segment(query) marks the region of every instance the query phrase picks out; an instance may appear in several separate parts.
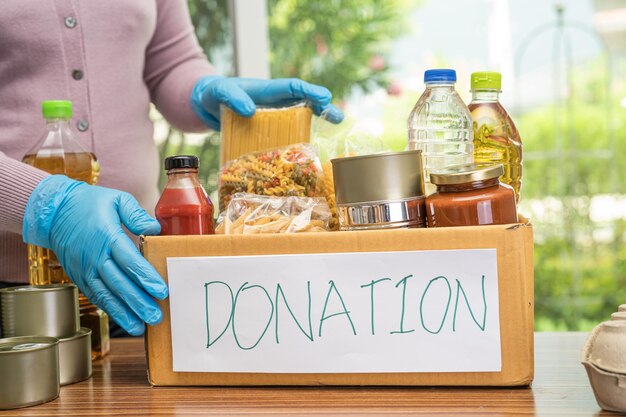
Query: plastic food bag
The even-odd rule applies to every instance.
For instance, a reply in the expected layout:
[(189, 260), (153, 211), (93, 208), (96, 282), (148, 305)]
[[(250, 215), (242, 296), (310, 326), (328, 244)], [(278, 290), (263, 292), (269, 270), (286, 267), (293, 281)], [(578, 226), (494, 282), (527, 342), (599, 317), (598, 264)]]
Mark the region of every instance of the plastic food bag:
[(355, 156), (379, 153), (390, 151), (381, 140), (364, 126), (357, 123), (353, 120), (345, 120), (338, 126), (327, 121), (324, 112), (320, 117), (315, 119), (312, 131), (312, 144), (320, 156), (323, 174), (320, 186), (322, 195), (326, 198), (333, 217), (330, 224), (331, 230), (339, 230), (339, 225), (336, 204), (331, 159), (351, 156)]
[(310, 106), (306, 100), (284, 106), (264, 106), (258, 105), (255, 114), (251, 117), (240, 116), (224, 105), (221, 106), (221, 164), (246, 154), (274, 148), (283, 147), (296, 143), (309, 142), (311, 133), (312, 111)]
[(322, 172), (319, 160), (312, 146), (307, 144), (297, 144), (282, 148), (244, 155), (226, 164), (220, 171), (218, 190), (220, 211), (226, 210), (233, 194), (241, 192), (271, 196), (286, 196), (315, 197), (320, 195), (320, 186), (319, 182)]
[(282, 233), (321, 232), (329, 230), (329, 222), (331, 218), (331, 212), (324, 198), (295, 197), (295, 196), (282, 197), (264, 196), (246, 193), (238, 193), (233, 195), (226, 211), (220, 215), (219, 224), (216, 230), (216, 234), (241, 234)]
[(334, 158), (388, 152), (391, 150), (384, 145), (383, 141), (367, 127), (363, 124), (351, 119), (345, 119), (341, 124), (334, 124), (326, 120), (326, 114), (324, 111), (319, 118), (315, 118), (312, 127), (311, 143), (319, 155), (321, 162), (325, 163)]

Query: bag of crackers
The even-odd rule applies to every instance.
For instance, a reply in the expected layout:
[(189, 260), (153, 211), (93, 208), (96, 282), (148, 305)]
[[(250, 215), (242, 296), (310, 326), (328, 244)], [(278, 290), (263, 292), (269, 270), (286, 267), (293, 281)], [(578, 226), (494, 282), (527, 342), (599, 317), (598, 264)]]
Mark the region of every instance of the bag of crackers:
[(324, 232), (329, 230), (329, 223), (332, 217), (331, 213), (325, 198), (321, 197), (307, 197), (287, 196), (281, 197), (261, 195), (246, 193), (237, 193), (232, 195), (226, 210), (220, 214), (216, 234), (242, 234), (283, 233)]

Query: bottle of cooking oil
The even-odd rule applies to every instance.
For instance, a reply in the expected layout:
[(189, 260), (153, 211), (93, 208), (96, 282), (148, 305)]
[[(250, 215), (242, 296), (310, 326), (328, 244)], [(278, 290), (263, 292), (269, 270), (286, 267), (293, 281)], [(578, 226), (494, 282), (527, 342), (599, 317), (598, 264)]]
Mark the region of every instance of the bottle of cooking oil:
[[(70, 128), (70, 120), (72, 116), (72, 105), (71, 101), (55, 100), (42, 102), (42, 110), (46, 125), (46, 132), (33, 149), (24, 156), (23, 162), (52, 174), (63, 174), (70, 178), (92, 184), (97, 184), (100, 168), (95, 155), (82, 147)], [(28, 244), (29, 272), (31, 285), (44, 285), (56, 283), (70, 283), (71, 281), (62, 268), (56, 256), (51, 250)], [(81, 326), (90, 328), (92, 332), (92, 358), (104, 356), (109, 350), (108, 317), (104, 312), (95, 306), (81, 293), (79, 299), (81, 318)]]
[(501, 74), (496, 72), (476, 72), (471, 75), (472, 102), (468, 105), (473, 120), (474, 140), (474, 163), (486, 163), (490, 164), (499, 163), (504, 165), (504, 175), (500, 178), (501, 182), (510, 185), (515, 190), (516, 202), (519, 202), (522, 182), (522, 142), (518, 131), (513, 121), (499, 101), (499, 94), (501, 90)]

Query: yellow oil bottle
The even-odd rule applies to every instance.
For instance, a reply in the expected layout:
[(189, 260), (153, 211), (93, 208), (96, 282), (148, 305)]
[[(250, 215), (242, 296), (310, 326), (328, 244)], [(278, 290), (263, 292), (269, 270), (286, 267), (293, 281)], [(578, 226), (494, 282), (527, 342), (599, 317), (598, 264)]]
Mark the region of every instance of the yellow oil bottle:
[(500, 180), (514, 189), (517, 203), (519, 202), (522, 183), (522, 142), (518, 131), (512, 119), (499, 101), (499, 94), (501, 90), (501, 74), (494, 72), (476, 72), (471, 75), (472, 100), (468, 107), (472, 117), (474, 133), (474, 162), (490, 164), (500, 163), (504, 165), (504, 173)]
[[(72, 116), (72, 103), (68, 101), (55, 100), (42, 103), (43, 116), (46, 122), (46, 132), (36, 146), (23, 157), (23, 162), (52, 174), (59, 174), (91, 184), (96, 184), (98, 180), (100, 169), (96, 156), (83, 148), (75, 137), (70, 127), (70, 120)], [(65, 273), (56, 256), (51, 250), (33, 245), (28, 245), (29, 275), (31, 285), (44, 285), (56, 283), (71, 283), (70, 279)], [(81, 293), (79, 297), (79, 302), (81, 318), (81, 326), (90, 328), (92, 332), (92, 360), (104, 356), (110, 350), (108, 316), (101, 310), (95, 306)]]

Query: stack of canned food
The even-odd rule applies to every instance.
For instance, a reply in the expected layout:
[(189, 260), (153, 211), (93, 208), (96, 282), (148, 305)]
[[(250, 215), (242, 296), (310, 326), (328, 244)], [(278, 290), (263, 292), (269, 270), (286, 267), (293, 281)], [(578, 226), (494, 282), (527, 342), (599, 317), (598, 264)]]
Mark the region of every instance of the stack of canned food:
[(0, 306), (2, 338), (0, 342), (0, 384), (4, 387), (0, 391), (0, 409), (11, 409), (39, 404), (56, 399), (59, 395), (61, 386), (70, 384), (88, 379), (92, 374), (91, 357), (91, 330), (80, 327), (77, 287), (70, 284), (54, 284), (41, 286), (20, 286), (0, 290)]

